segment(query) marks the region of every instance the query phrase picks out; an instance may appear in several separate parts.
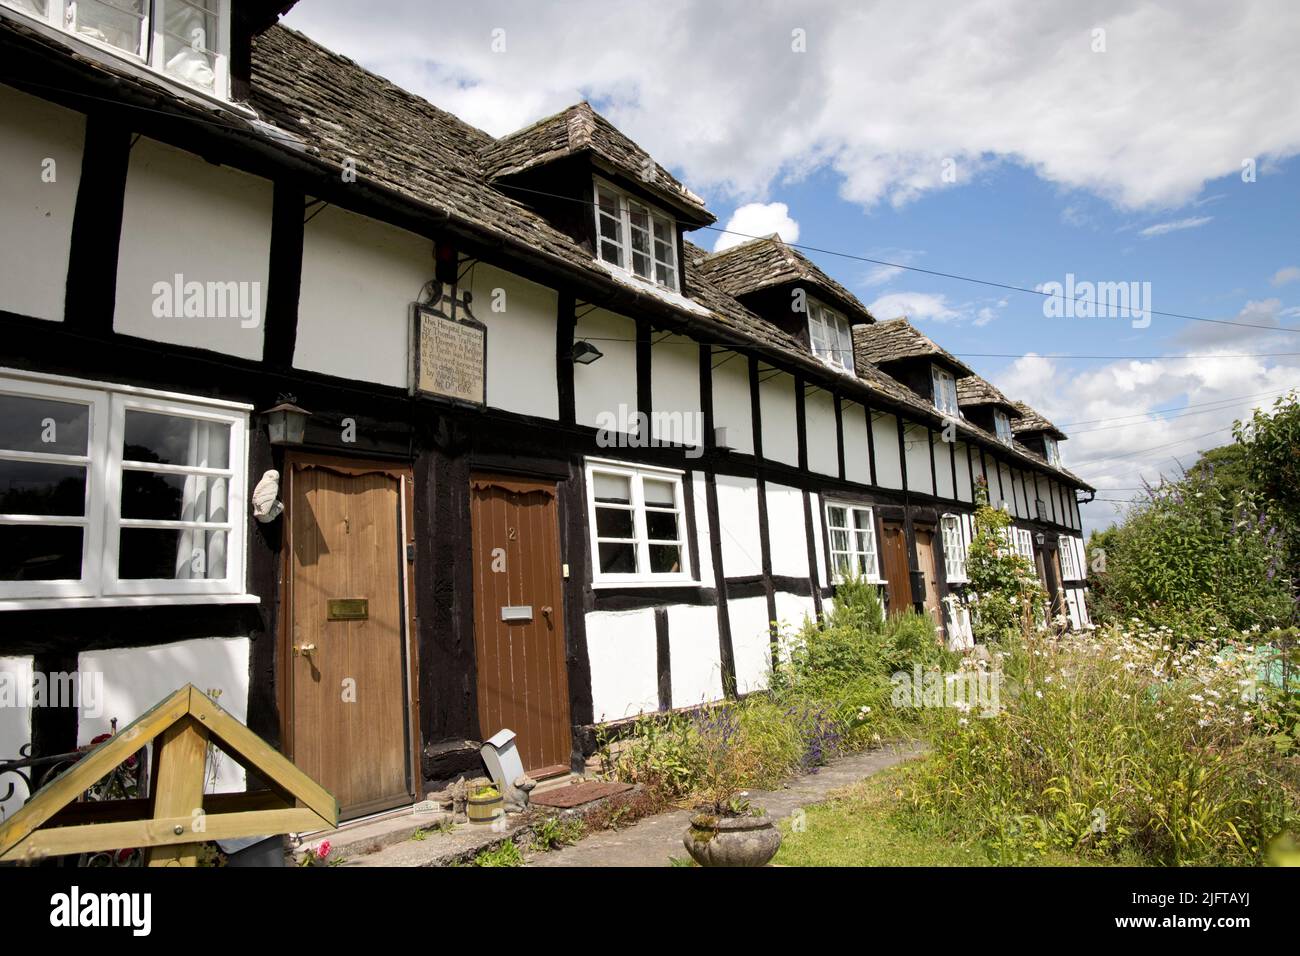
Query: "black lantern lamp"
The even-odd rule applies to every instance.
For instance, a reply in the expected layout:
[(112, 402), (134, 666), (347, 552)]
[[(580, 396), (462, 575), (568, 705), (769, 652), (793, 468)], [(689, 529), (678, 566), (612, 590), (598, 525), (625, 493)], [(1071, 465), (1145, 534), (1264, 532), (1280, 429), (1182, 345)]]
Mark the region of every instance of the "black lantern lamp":
[(596, 346), (585, 340), (579, 340), (574, 343), (572, 350), (572, 357), (575, 364), (589, 365), (593, 363), (604, 355)]
[(300, 445), (304, 442), (306, 420), (312, 414), (295, 404), (296, 398), (291, 395), (281, 395), (279, 404), (263, 412), (270, 442), (274, 445)]

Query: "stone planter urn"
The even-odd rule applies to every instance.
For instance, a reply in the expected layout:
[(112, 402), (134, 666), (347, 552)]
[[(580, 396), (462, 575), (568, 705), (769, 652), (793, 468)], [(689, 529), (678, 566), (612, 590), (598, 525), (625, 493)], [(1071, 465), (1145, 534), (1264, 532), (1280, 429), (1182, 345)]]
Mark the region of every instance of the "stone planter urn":
[(773, 820), (764, 812), (757, 815), (720, 816), (709, 813), (698, 813), (692, 817), (691, 824), (683, 838), (684, 847), (695, 862), (704, 867), (757, 867), (766, 865), (773, 857), (781, 845), (782, 837)]

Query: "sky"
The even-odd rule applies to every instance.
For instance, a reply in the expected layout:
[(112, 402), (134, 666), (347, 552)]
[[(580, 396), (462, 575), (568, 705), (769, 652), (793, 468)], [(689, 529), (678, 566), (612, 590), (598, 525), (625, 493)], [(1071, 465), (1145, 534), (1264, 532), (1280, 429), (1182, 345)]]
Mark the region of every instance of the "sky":
[[(737, 2), (541, 3), (302, 0), (284, 22), (493, 135), (504, 135), (585, 98), (708, 202), (719, 223), (689, 237), (707, 249), (778, 231), (862, 299), (878, 319), (905, 316), (1010, 396), (1027, 402), (1072, 436), (1061, 447), (1063, 464), (1101, 490), (1083, 510), (1085, 532), (1114, 523), (1143, 484), (1192, 465), (1199, 451), (1232, 441), (1231, 424), (1300, 383), (1300, 2), (1002, 0), (867, 2)], [(1107, 316), (1081, 315), (1064, 297), (1071, 281), (1078, 296), (1081, 283), (1134, 283), (1129, 308)], [(1017, 291), (912, 270), (928, 270), (1051, 294)]]

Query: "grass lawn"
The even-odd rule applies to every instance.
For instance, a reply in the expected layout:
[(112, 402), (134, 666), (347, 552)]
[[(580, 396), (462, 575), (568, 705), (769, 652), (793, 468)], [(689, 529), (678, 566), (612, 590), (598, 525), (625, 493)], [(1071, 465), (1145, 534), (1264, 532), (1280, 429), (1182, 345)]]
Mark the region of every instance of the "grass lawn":
[[(906, 821), (898, 810), (902, 787), (912, 768), (906, 765), (890, 769), (834, 794), (830, 801), (806, 807), (806, 830), (793, 832), (790, 819), (782, 821), (783, 843), (772, 864), (787, 866), (988, 866), (991, 862), (981, 846), (925, 832)], [(1036, 866), (1096, 865), (1065, 853), (1055, 852), (1033, 862)]]

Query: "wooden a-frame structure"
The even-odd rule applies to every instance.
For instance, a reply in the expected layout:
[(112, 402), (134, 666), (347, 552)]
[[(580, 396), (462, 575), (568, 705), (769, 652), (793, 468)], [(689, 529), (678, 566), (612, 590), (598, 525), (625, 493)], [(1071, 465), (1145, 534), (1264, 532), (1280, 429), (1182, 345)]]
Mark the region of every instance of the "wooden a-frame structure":
[[(49, 856), (75, 854), (122, 848), (148, 848), (149, 865), (195, 866), (200, 842), (336, 828), (340, 809), (333, 796), (191, 683), (164, 699), (121, 731), (96, 746), (69, 769), (42, 787), (26, 804), (0, 826), (0, 862), (26, 862)], [(154, 774), (149, 796), (123, 800), (77, 802), (77, 797), (155, 738)], [(269, 785), (270, 789), (230, 794), (204, 794), (206, 751), (210, 741)]]

